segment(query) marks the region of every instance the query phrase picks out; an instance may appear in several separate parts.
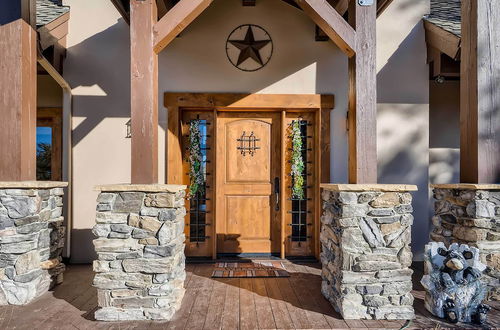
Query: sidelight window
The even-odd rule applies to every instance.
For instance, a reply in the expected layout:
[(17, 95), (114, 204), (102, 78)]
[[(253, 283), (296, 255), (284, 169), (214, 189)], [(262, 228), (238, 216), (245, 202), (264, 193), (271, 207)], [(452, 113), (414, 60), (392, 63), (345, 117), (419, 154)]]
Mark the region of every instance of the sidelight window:
[(190, 170), (189, 175), (190, 179), (189, 218), (189, 242), (204, 242), (206, 239), (206, 225), (207, 227), (206, 214), (208, 213), (207, 204), (207, 182), (206, 178), (209, 173), (207, 173), (207, 162), (209, 161), (207, 157), (207, 152), (210, 148), (207, 142), (208, 137), (207, 130), (208, 120), (200, 119), (195, 119), (189, 122), (190, 129), (188, 138), (189, 144), (188, 150), (189, 152), (189, 162)]
[(291, 210), (290, 210), (292, 221), (291, 220), (292, 231), (291, 240), (294, 242), (302, 242), (307, 241), (308, 236), (308, 216), (311, 212), (308, 209), (308, 184), (308, 164), (312, 163), (308, 159), (308, 151), (312, 151), (308, 146), (308, 139), (313, 137), (308, 135), (308, 129), (311, 125), (308, 121), (299, 119), (291, 123), (292, 127), (292, 161), (292, 171), (291, 202)]

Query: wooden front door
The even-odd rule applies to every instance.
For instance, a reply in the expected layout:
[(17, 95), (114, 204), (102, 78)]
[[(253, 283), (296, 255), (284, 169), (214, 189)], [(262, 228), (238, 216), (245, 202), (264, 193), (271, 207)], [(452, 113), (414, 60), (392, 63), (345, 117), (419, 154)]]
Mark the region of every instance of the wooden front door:
[(280, 197), (277, 190), (280, 186), (281, 164), (281, 122), (280, 113), (264, 112), (220, 112), (217, 117), (216, 162), (216, 199), (217, 221), (216, 225), (217, 241), (217, 252), (221, 254), (250, 253), (280, 253), (280, 230), (281, 226)]

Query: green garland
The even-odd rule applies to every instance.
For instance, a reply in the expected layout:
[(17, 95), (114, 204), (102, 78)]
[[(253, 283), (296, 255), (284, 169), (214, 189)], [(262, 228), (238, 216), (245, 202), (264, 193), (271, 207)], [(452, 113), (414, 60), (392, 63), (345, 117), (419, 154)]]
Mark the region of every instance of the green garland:
[(303, 144), (303, 138), (301, 132), (299, 119), (292, 122), (292, 154), (291, 173), (293, 182), (292, 189), (292, 198), (303, 199), (304, 197), (304, 176), (303, 176), (305, 168), (304, 162), (302, 154)]
[(195, 196), (198, 192), (203, 195), (205, 187), (205, 179), (204, 174), (202, 170), (202, 166), (203, 156), (201, 149), (202, 135), (200, 129), (200, 120), (192, 120), (189, 125), (189, 162), (190, 166), (189, 175), (190, 179), (189, 194), (190, 197)]

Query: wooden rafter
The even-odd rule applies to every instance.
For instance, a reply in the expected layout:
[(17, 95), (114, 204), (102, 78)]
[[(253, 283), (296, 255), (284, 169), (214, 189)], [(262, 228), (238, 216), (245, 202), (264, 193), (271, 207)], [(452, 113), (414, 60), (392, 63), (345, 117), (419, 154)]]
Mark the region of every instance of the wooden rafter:
[(166, 1), (164, 0), (157, 0), (158, 18), (159, 19), (161, 19), (171, 8), (168, 7)]
[(356, 32), (334, 8), (325, 0), (297, 0), (297, 3), (330, 38), (347, 56), (352, 57), (355, 53)]
[(439, 50), (443, 53), (454, 59), (459, 59), (460, 53), (460, 45), (461, 41), (459, 37), (439, 27), (434, 24), (424, 20), (425, 37), (427, 45), (431, 47)]
[(120, 14), (124, 20), (127, 24), (130, 24), (130, 18), (129, 1), (127, 0), (126, 1), (120, 0), (111, 0), (112, 3)]
[(377, 17), (379, 17), (389, 6), (393, 1), (394, 0), (378, 0), (377, 3)]
[(347, 12), (349, 3), (349, 0), (329, 0), (329, 2), (336, 11), (342, 16)]
[(200, 14), (210, 5), (213, 0), (181, 0), (170, 10), (167, 13), (163, 18), (154, 25), (153, 31), (154, 35), (154, 52), (159, 53)]
[[(343, 16), (347, 13), (350, 0), (327, 0), (328, 3), (342, 16)], [(381, 15), (389, 6), (393, 1), (394, 0), (378, 0), (377, 3), (377, 17)], [(299, 9), (302, 9), (297, 4), (296, 0), (282, 0), (282, 1)]]

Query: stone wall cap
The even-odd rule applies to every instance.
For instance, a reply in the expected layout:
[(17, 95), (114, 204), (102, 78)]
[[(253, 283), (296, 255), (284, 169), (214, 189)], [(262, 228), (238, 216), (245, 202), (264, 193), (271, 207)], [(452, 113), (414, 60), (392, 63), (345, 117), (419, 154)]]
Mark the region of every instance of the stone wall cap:
[(320, 187), (326, 190), (337, 191), (351, 191), (355, 192), (372, 191), (402, 192), (405, 191), (417, 191), (418, 189), (416, 185), (394, 184), (321, 184)]
[(0, 189), (44, 189), (59, 188), (63, 188), (68, 186), (68, 182), (52, 181), (14, 181), (4, 182), (0, 181)]
[(111, 192), (135, 191), (146, 192), (176, 192), (187, 189), (186, 185), (161, 184), (108, 184), (106, 185), (99, 185), (94, 188), (98, 191)]
[(500, 190), (500, 184), (481, 184), (463, 183), (459, 183), (457, 184), (431, 184), (430, 186), (431, 188), (444, 189), (459, 189), (478, 190)]

